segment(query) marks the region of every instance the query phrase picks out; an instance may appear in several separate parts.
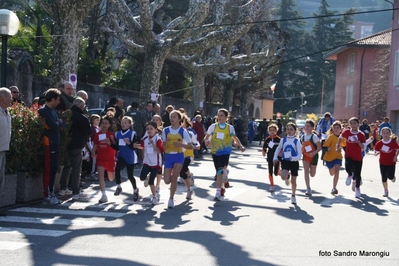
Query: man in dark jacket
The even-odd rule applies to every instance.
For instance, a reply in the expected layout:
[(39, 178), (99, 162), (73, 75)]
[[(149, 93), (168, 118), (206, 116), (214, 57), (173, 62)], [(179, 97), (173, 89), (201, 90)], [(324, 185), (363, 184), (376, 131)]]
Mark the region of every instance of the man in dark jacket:
[[(73, 199), (79, 201), (87, 201), (89, 197), (80, 191), (80, 179), (82, 160), (82, 150), (91, 134), (91, 129), (88, 117), (84, 114), (85, 102), (82, 98), (78, 97), (73, 100), (73, 105), (70, 110), (72, 114), (71, 121), (71, 127), (69, 132), (70, 142), (67, 148), (67, 154), (60, 182), (61, 188), (59, 194), (62, 196), (73, 194)], [(72, 192), (68, 188), (69, 178), (71, 179)]]
[(144, 134), (144, 125), (142, 119), (142, 114), (140, 110), (139, 112), (139, 103), (137, 102), (132, 102), (131, 107), (131, 109), (124, 114), (127, 116), (128, 116), (132, 118), (134, 123), (133, 126), (134, 131), (136, 131), (137, 136), (141, 139)]
[(73, 103), (73, 99), (74, 91), (72, 84), (69, 82), (64, 82), (58, 86), (58, 89), (61, 91), (60, 102), (56, 109), (57, 110), (62, 112), (68, 110), (72, 107)]

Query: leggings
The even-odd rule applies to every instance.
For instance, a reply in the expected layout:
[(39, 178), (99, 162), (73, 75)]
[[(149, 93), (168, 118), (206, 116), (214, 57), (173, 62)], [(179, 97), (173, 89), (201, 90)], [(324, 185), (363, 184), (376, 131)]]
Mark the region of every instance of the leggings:
[(137, 188), (136, 181), (133, 174), (134, 170), (134, 164), (130, 164), (126, 163), (125, 159), (121, 157), (119, 157), (117, 162), (115, 170), (115, 174), (116, 184), (121, 184), (121, 170), (123, 170), (126, 166), (128, 177), (133, 187), (133, 189), (136, 189)]
[(358, 188), (360, 187), (361, 179), (361, 175), (362, 165), (363, 161), (356, 161), (350, 158), (346, 157), (345, 160), (345, 169), (349, 176), (353, 174), (353, 180), (357, 181), (356, 182), (356, 188)]
[(272, 177), (273, 173), (277, 176), (279, 172), (280, 162), (279, 162), (276, 164), (274, 164), (273, 160), (269, 160), (268, 158), (267, 163), (268, 161), (268, 167), (269, 175), (271, 175)]
[(143, 181), (146, 179), (148, 174), (150, 173), (149, 184), (150, 185), (154, 185), (154, 181), (157, 175), (158, 171), (158, 167), (153, 168), (145, 164), (143, 164), (140, 175), (140, 180)]

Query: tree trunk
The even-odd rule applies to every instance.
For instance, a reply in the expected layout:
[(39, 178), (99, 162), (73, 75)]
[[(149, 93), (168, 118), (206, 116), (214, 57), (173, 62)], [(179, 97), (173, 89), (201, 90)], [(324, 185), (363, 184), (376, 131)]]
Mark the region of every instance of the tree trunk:
[[(192, 73), (193, 89), (192, 88), (193, 93), (193, 110), (202, 109), (203, 109), (205, 98), (205, 93), (204, 84), (205, 74), (201, 73), (202, 72)], [(204, 103), (203, 104), (202, 107), (200, 107), (200, 102)]]
[(141, 83), (140, 96), (139, 101), (141, 106), (144, 107), (146, 102), (150, 99), (150, 93), (159, 93), (159, 83), (161, 75), (162, 68), (165, 60), (169, 53), (170, 49), (167, 45), (163, 45), (160, 43), (151, 43), (146, 48), (142, 79)]

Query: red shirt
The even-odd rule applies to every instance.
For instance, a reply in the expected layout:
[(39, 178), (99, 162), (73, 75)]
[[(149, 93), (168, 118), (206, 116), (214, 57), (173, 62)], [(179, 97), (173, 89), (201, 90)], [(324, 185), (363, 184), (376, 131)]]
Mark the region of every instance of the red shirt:
[(381, 165), (395, 165), (396, 163), (393, 159), (395, 155), (397, 150), (399, 149), (399, 145), (396, 141), (392, 140), (389, 140), (389, 142), (385, 142), (381, 140), (376, 143), (376, 144), (374, 148), (375, 151), (379, 151), (380, 152), (380, 156), (379, 161)]
[[(115, 136), (113, 132), (109, 131), (105, 133), (104, 133), (100, 131), (95, 134), (93, 142), (97, 147), (97, 159), (103, 161), (113, 161), (115, 160), (116, 152), (112, 147), (105, 142), (106, 138), (110, 139), (111, 143), (115, 144)], [(101, 141), (100, 139), (101, 136)]]
[(345, 159), (346, 158), (350, 158), (353, 160), (357, 161), (361, 161), (363, 158), (362, 153), (362, 149), (357, 142), (359, 140), (363, 145), (366, 141), (366, 138), (363, 132), (359, 131), (353, 132), (349, 129), (347, 129), (342, 132), (341, 136), (346, 139)]

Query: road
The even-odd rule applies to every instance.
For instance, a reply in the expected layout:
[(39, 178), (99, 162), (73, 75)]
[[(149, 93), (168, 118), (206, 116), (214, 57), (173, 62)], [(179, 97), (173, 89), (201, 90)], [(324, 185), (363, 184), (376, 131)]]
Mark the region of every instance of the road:
[(327, 168), (319, 164), (316, 177), (311, 180), (313, 194), (310, 198), (306, 196), (302, 168), (298, 180), (297, 206), (290, 204), (290, 190), (280, 178), (275, 178), (276, 192), (268, 192), (267, 164), (261, 154), (259, 146), (251, 146), (242, 154), (237, 150), (232, 155), (229, 176), (231, 187), (227, 189), (225, 199), (220, 202), (213, 202), (215, 191), (213, 178), (214, 172), (211, 156), (206, 154), (203, 160), (196, 162), (190, 167), (195, 176), (195, 194), (191, 201), (185, 200), (185, 188), (179, 184), (174, 209), (167, 209), (169, 190), (165, 184), (161, 184), (161, 203), (155, 206), (149, 204), (149, 188), (144, 188), (142, 182), (138, 181), (141, 197), (140, 201), (133, 204), (131, 184), (125, 177), (123, 184), (123, 193), (114, 197), (115, 183), (107, 182), (108, 204), (98, 204), (99, 188), (95, 181), (84, 191), (93, 195), (87, 203), (79, 203), (68, 200), (57, 206), (49, 206), (42, 204), (18, 206), (8, 211), (8, 216), (0, 218), (0, 247), (1, 265), (198, 265), (399, 265), (399, 230), (397, 224), (399, 220), (399, 188), (397, 183), (389, 183), (391, 197), (383, 198), (377, 157), (369, 154), (364, 157), (362, 199), (356, 199), (350, 187), (345, 186), (346, 173), (342, 170), (338, 186), (339, 194), (335, 196), (330, 195), (332, 179), (328, 174)]

